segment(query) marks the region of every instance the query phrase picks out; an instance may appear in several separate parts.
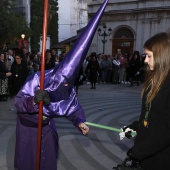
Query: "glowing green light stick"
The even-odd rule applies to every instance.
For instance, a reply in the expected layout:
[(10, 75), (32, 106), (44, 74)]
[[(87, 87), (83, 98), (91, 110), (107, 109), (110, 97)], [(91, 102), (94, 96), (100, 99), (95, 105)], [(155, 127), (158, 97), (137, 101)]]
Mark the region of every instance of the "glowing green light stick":
[[(119, 132), (119, 133), (123, 131), (120, 129), (107, 126), (94, 123), (89, 122), (85, 122), (85, 124), (91, 126), (103, 129), (110, 130), (115, 132)], [(136, 132), (132, 132), (132, 135), (136, 135)]]

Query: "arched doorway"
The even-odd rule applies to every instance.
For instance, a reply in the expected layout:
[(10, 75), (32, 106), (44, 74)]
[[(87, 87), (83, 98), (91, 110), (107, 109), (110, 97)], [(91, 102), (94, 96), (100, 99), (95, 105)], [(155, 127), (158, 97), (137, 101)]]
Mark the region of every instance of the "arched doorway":
[(133, 33), (130, 29), (125, 27), (122, 27), (116, 30), (113, 38), (112, 47), (112, 54), (114, 55), (116, 53), (120, 53), (124, 55), (126, 54), (133, 53), (134, 38), (134, 34)]

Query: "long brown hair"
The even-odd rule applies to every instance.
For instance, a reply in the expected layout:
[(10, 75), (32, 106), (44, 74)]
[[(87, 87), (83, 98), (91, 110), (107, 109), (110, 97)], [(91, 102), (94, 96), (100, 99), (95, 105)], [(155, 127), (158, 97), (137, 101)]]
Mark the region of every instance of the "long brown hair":
[(160, 89), (164, 81), (170, 72), (170, 34), (168, 33), (163, 32), (158, 34), (157, 34), (152, 37), (145, 42), (144, 47), (146, 49), (153, 52), (154, 65), (154, 69), (152, 71), (147, 68), (146, 73), (145, 81), (143, 85), (142, 93), (142, 97), (146, 90), (148, 90), (148, 96), (147, 94), (146, 104), (150, 103), (154, 98)]

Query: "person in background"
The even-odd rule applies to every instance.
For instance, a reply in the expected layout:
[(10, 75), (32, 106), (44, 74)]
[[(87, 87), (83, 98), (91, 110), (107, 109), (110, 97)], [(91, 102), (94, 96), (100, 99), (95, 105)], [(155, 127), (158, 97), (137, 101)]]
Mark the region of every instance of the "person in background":
[(111, 62), (108, 58), (107, 55), (102, 55), (102, 58), (100, 63), (101, 75), (101, 82), (105, 84), (107, 80), (107, 74), (108, 70), (110, 67), (112, 63)]
[(11, 65), (12, 67), (11, 62), (12, 61), (10, 61), (8, 53), (4, 53), (4, 60), (6, 67), (6, 68), (9, 72), (11, 69)]
[(39, 64), (35, 64), (33, 68), (34, 68), (34, 73), (38, 72), (39, 70), (40, 72), (40, 65)]
[(47, 50), (45, 54), (45, 70), (48, 70), (54, 67), (55, 67), (55, 60), (51, 60), (51, 54), (50, 50)]
[(76, 94), (78, 94), (78, 90), (80, 85), (83, 85), (83, 81), (84, 75), (83, 70), (83, 66), (82, 66), (77, 77), (74, 85), (76, 90)]
[(64, 51), (63, 50), (59, 57), (59, 62), (61, 62), (66, 55), (66, 52)]
[(57, 54), (55, 57), (55, 65), (59, 64), (59, 56)]
[(110, 54), (106, 56), (108, 57), (107, 58), (109, 62), (107, 73), (106, 81), (108, 84), (111, 83), (112, 79), (112, 71), (113, 73), (112, 66), (113, 65), (112, 62), (113, 58)]
[[(148, 39), (145, 43), (144, 46), (146, 56), (145, 59), (145, 63), (147, 67), (145, 74), (145, 79), (142, 90), (142, 101), (141, 114), (138, 121), (133, 122), (132, 124), (123, 128), (124, 133), (128, 127), (128, 138), (129, 136), (129, 132), (134, 130), (138, 133), (135, 138), (134, 145), (127, 153), (128, 157), (133, 161), (138, 161), (141, 167), (145, 170), (169, 170), (170, 144), (170, 33), (161, 32)], [(119, 134), (122, 137), (123, 132)], [(124, 134), (127, 135), (127, 133)]]
[(11, 71), (12, 75), (10, 78), (10, 82), (12, 85), (13, 96), (14, 95), (16, 95), (21, 88), (25, 82), (25, 81), (29, 74), (29, 71), (27, 66), (24, 60), (24, 63), (21, 57), (21, 54), (19, 53), (17, 54), (15, 54), (15, 60), (12, 65), (11, 67)]
[(37, 53), (38, 59), (40, 61), (42, 57), (42, 53), (40, 52)]
[(33, 63), (30, 59), (30, 61), (28, 61), (28, 65), (27, 68), (28, 66), (29, 75), (34, 73)]
[(28, 51), (26, 47), (22, 47), (19, 51), (17, 51), (18, 54), (19, 52), (22, 59), (22, 63), (24, 64), (27, 64), (27, 55)]
[(50, 59), (53, 64), (54, 62), (56, 66), (59, 62), (59, 56), (57, 54), (56, 50), (52, 49), (54, 50), (51, 50), (51, 59)]
[(84, 61), (83, 64), (83, 74), (85, 77), (86, 84), (87, 83), (89, 83), (89, 71), (86, 75), (86, 69), (90, 59), (90, 56), (87, 56)]
[(14, 61), (14, 55), (13, 57), (14, 53), (13, 55), (13, 50), (9, 49), (8, 52), (8, 56), (11, 66)]
[(120, 53), (120, 58), (119, 59), (120, 63), (119, 76), (119, 81), (122, 85), (123, 84), (125, 83), (126, 85), (126, 63), (127, 61), (125, 57), (121, 54)]
[(2, 52), (6, 53), (8, 51), (8, 47), (5, 43), (4, 45), (3, 43)]
[(97, 58), (99, 65), (99, 72), (98, 79), (98, 83), (101, 83), (101, 69), (100, 65), (101, 63), (103, 54), (99, 54), (98, 53)]
[(33, 60), (32, 58), (33, 64), (33, 68), (35, 65), (39, 65), (40, 67), (40, 58), (39, 60), (38, 55), (34, 54), (32, 56)]
[(130, 75), (131, 77), (130, 72), (131, 63), (133, 55), (134, 54), (130, 54), (128, 55), (127, 56), (126, 69), (126, 81), (128, 84), (132, 84), (130, 82)]
[(131, 83), (129, 87), (132, 87), (134, 82), (134, 80), (137, 84), (138, 87), (139, 85), (139, 72), (141, 67), (140, 62), (140, 56), (138, 51), (135, 51), (133, 54), (132, 59), (130, 61), (130, 69), (129, 67), (130, 75), (130, 83)]
[(120, 55), (116, 54), (115, 55), (112, 62), (113, 62), (112, 68), (113, 66), (113, 74), (112, 83), (115, 84), (119, 84), (119, 75), (120, 65), (119, 56)]
[(89, 89), (96, 89), (96, 84), (99, 72), (99, 65), (96, 55), (97, 54), (93, 52), (90, 57), (90, 59), (86, 68), (86, 74), (90, 73), (89, 74), (89, 79), (91, 84), (91, 88)]
[(9, 78), (12, 74), (8, 69), (5, 62), (5, 55), (4, 53), (0, 53), (0, 101), (7, 101), (9, 93), (8, 82), (8, 76)]

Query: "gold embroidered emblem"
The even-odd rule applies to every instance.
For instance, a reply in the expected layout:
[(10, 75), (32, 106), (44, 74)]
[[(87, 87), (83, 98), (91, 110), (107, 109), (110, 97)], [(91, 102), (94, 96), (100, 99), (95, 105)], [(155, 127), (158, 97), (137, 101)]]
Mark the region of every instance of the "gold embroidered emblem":
[(145, 128), (148, 124), (148, 123), (145, 119), (144, 121), (143, 124), (144, 122), (144, 126)]

